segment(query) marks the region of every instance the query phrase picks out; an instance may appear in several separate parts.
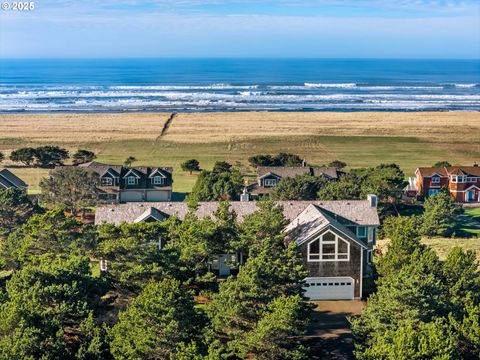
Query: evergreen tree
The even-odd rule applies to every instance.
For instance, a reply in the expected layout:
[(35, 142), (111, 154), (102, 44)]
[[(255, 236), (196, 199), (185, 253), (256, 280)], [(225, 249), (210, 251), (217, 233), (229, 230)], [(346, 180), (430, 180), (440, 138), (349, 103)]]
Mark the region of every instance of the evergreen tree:
[(35, 159), (36, 153), (36, 149), (32, 148), (21, 148), (11, 152), (10, 156), (10, 160), (14, 162), (20, 162), (24, 164), (26, 166), (31, 166)]
[(312, 200), (316, 199), (318, 191), (325, 185), (326, 181), (324, 178), (308, 175), (298, 175), (293, 178), (284, 178), (274, 187), (270, 193), (270, 198), (274, 200)]
[(78, 165), (90, 162), (96, 159), (96, 156), (94, 152), (88, 150), (84, 150), (80, 149), (72, 156), (73, 160), (73, 165)]
[(65, 149), (61, 148), (57, 146), (42, 146), (35, 149), (35, 156), (37, 163), (40, 167), (53, 167), (57, 166), (62, 165), (65, 160), (69, 158), (69, 152)]
[(175, 351), (182, 346), (181, 344), (189, 343), (199, 337), (202, 322), (194, 307), (194, 303), (190, 292), (182, 288), (178, 281), (167, 278), (159, 282), (152, 281), (147, 285), (139, 296), (124, 311), (119, 314), (119, 322), (110, 329), (111, 342), (110, 343), (111, 351), (115, 359), (166, 359), (175, 358)]
[(198, 171), (202, 170), (200, 168), (199, 161), (195, 159), (189, 159), (191, 160), (187, 160), (181, 164), (181, 167), (183, 171), (188, 171), (190, 174), (191, 175), (193, 171)]
[(427, 198), (424, 204), (425, 210), (422, 217), (422, 221), (421, 230), (422, 234), (429, 236), (448, 236), (452, 234), (456, 225), (456, 217), (460, 211), (453, 199), (447, 191), (442, 191), (438, 194)]
[(23, 191), (15, 188), (10, 188), (8, 189), (0, 189), (0, 235), (5, 235), (9, 233), (26, 222), (31, 215), (37, 210), (28, 197)]

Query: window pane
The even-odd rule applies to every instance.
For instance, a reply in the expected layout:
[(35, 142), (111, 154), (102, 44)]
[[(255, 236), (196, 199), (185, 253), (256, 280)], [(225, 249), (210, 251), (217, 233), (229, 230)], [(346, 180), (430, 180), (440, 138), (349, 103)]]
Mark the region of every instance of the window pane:
[(345, 254), (348, 253), (348, 243), (340, 239), (338, 241), (338, 253), (343, 254), (341, 253)]
[(310, 254), (318, 254), (320, 253), (319, 248), (319, 240), (313, 242), (309, 244), (310, 248)]
[(335, 241), (335, 235), (333, 233), (329, 232), (323, 235), (323, 241)]
[(348, 259), (348, 254), (338, 254), (338, 259), (344, 260), (342, 259)]
[(312, 260), (318, 260), (320, 259), (320, 255), (318, 254), (310, 254), (309, 259)]
[(335, 254), (335, 244), (323, 244), (322, 247), (322, 253), (326, 255), (327, 254)]

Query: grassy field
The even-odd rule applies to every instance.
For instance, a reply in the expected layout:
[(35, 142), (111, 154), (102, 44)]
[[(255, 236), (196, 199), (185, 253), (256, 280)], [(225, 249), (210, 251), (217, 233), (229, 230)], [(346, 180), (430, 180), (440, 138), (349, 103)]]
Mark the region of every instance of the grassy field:
[[(174, 119), (165, 136), (159, 136), (169, 113), (108, 114), (0, 115), (0, 151), (7, 154), (18, 147), (51, 144), (63, 146), (73, 152), (79, 148), (94, 150), (98, 155), (98, 161), (120, 165), (129, 155), (139, 159), (135, 165), (161, 165), (174, 167), (174, 190), (178, 192), (190, 191), (196, 177), (181, 171), (180, 164), (187, 159), (194, 158), (199, 160), (203, 168), (210, 168), (216, 160), (225, 160), (240, 166), (245, 173), (253, 173), (246, 160), (249, 156), (260, 153), (292, 152), (306, 158), (309, 163), (321, 165), (335, 159), (344, 160), (351, 168), (390, 162), (398, 163), (410, 177), (417, 166), (428, 166), (439, 160), (447, 160), (456, 164), (469, 164), (480, 158), (480, 113), (468, 112), (408, 113), (330, 113), (214, 113), (180, 114)], [(48, 173), (44, 169), (11, 168), (14, 172), (30, 184), (32, 193), (38, 191), (38, 181)]]
[[(445, 259), (448, 253), (452, 248), (457, 246), (462, 248), (465, 250), (471, 250), (475, 252), (477, 258), (480, 262), (480, 238), (443, 238), (435, 237), (433, 238), (423, 238), (421, 242), (433, 248), (441, 260)], [(386, 252), (389, 240), (378, 240), (376, 246), (381, 249), (384, 254)]]

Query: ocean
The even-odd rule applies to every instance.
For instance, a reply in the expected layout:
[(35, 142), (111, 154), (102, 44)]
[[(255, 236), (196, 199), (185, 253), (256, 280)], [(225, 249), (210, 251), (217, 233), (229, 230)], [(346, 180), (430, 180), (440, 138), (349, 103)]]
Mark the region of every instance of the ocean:
[(0, 113), (87, 112), (164, 111), (399, 111), (480, 111), (480, 60), (387, 60), (295, 59), (77, 59), (49, 60), (45, 59), (27, 60), (2, 59), (0, 63)]

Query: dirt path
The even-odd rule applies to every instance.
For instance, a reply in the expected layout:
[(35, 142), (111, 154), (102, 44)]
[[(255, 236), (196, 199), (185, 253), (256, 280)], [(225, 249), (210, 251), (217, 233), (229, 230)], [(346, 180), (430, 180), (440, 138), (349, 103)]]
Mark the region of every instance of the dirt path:
[(158, 136), (156, 140), (160, 140), (158, 139), (166, 135), (169, 128), (173, 120), (177, 115), (177, 113), (172, 113), (165, 123), (164, 124), (164, 125), (159, 136)]

